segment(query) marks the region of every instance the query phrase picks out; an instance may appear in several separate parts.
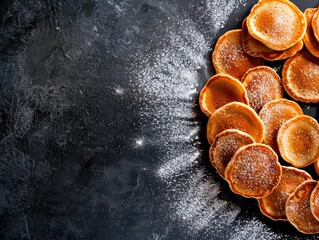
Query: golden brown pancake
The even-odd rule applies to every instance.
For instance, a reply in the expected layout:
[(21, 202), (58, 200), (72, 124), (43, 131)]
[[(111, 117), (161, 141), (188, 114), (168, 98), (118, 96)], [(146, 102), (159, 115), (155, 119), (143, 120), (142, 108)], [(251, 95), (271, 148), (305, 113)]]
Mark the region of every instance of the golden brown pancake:
[(246, 19), (245, 19), (242, 24), (242, 43), (244, 51), (248, 54), (254, 57), (261, 57), (269, 61), (273, 61), (282, 60), (288, 58), (292, 56), (297, 52), (302, 49), (303, 45), (303, 41), (300, 41), (291, 47), (285, 50), (281, 51), (277, 51), (270, 48), (261, 42), (257, 40), (251, 36), (249, 34), (246, 23)]
[(277, 139), (278, 148), (281, 155), (284, 160), (291, 164), (295, 167), (300, 168), (306, 167), (319, 159), (319, 125), (316, 119), (306, 115), (300, 115), (291, 119), (290, 119), (283, 123), (278, 132)]
[(311, 180), (307, 180), (299, 185), (289, 196), (286, 202), (286, 215), (289, 222), (299, 231), (306, 234), (314, 234), (319, 233), (319, 223), (313, 215), (311, 211), (310, 203), (310, 199), (311, 193), (316, 186), (318, 181)]
[(242, 32), (241, 28), (236, 30), (232, 30), (227, 32), (219, 38), (215, 46), (214, 50), (212, 54), (212, 60), (216, 73), (223, 73), (228, 74), (238, 79), (240, 79), (245, 72), (250, 68), (265, 64), (263, 58), (256, 58), (249, 55), (243, 50), (242, 43)]
[(260, 66), (253, 68), (249, 69), (243, 76), (241, 80), (247, 92), (249, 101), (249, 105), (258, 113), (262, 107), (268, 102), (272, 100), (279, 99), (283, 97), (283, 89), (281, 84), (281, 80), (278, 74), (271, 68), (267, 66)]
[(210, 117), (207, 124), (207, 138), (209, 143), (212, 144), (216, 136), (223, 131), (227, 129), (237, 129), (247, 133), (253, 137), (256, 142), (262, 142), (264, 135), (264, 126), (261, 120), (254, 110), (245, 104), (238, 102), (233, 102), (227, 104), (220, 108), (215, 111)]
[(312, 27), (314, 35), (317, 41), (319, 42), (319, 13), (318, 8), (317, 10), (314, 14), (312, 20)]
[(239, 130), (235, 129), (229, 129), (224, 131), (217, 135), (213, 143), (210, 148), (209, 153), (210, 161), (217, 171), (219, 175), (223, 178), (225, 178), (225, 169), (228, 163), (231, 159), (237, 150), (241, 147), (255, 142), (253, 138), (248, 134)]
[(268, 145), (279, 155), (279, 151), (277, 143), (277, 137), (278, 131), (281, 125), (288, 120), (299, 115), (303, 114), (302, 108), (295, 102), (290, 100), (284, 99), (274, 100), (266, 103), (260, 111), (259, 116), (264, 124), (265, 128), (265, 132), (264, 143)]
[(306, 21), (303, 14), (292, 2), (285, 0), (260, 0), (251, 10), (251, 11), (247, 18), (247, 26), (249, 34), (254, 38), (260, 41), (268, 47), (275, 50), (280, 51), (287, 49), (292, 46), (301, 41), (306, 31)]
[(279, 220), (287, 220), (285, 208), (285, 204), (288, 197), (301, 183), (307, 180), (311, 180), (312, 179), (311, 175), (306, 172), (306, 171), (291, 167), (282, 166), (282, 172), (281, 179), (279, 185), (275, 188), (271, 194), (264, 198), (258, 199), (259, 208), (264, 215), (276, 221)]
[(314, 57), (306, 48), (304, 48), (286, 61), (283, 67), (282, 74), (282, 83), (284, 88), (289, 95), (295, 100), (309, 103), (310, 102), (319, 102), (319, 63), (318, 58)]
[(228, 103), (234, 101), (241, 102), (245, 104), (249, 104), (247, 93), (242, 83), (238, 80), (227, 74), (217, 74), (210, 78), (206, 84), (201, 91), (199, 97), (199, 104), (202, 111), (209, 117), (215, 110)]
[(254, 38), (249, 34), (245, 18), (242, 24), (242, 43), (244, 51), (248, 54), (255, 57), (262, 57), (267, 60), (272, 61), (275, 59), (279, 58), (284, 52), (285, 51), (277, 51), (270, 48), (266, 46), (266, 45)]
[(313, 215), (316, 219), (318, 222), (319, 220), (319, 187), (318, 182), (317, 184), (313, 190), (310, 196), (310, 205), (311, 211)]
[(306, 47), (310, 53), (319, 58), (319, 43), (316, 38), (312, 27), (312, 20), (314, 15), (317, 10), (317, 8), (307, 8), (304, 13), (307, 23), (307, 28), (306, 33), (304, 36), (303, 40)]
[(231, 190), (235, 193), (248, 198), (262, 198), (268, 196), (280, 182), (282, 171), (279, 163), (277, 154), (268, 146), (260, 143), (254, 143), (242, 147), (238, 149), (228, 164), (225, 170), (225, 178), (229, 184)]

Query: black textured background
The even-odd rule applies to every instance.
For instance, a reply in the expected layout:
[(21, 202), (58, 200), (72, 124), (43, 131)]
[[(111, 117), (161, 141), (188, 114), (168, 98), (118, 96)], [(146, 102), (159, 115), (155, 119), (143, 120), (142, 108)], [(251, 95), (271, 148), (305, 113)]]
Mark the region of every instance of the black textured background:
[[(231, 239), (315, 239), (315, 236), (302, 236), (287, 223), (275, 223), (262, 216), (255, 201), (234, 196), (225, 184), (209, 165), (207, 153), (208, 148), (204, 132), (206, 119), (200, 112), (197, 103), (198, 94), (187, 100), (199, 128), (196, 148), (200, 151), (198, 165), (206, 170), (204, 180), (220, 184), (223, 192), (217, 197), (236, 205), (241, 211), (232, 223), (221, 223), (217, 231), (207, 229), (191, 230), (192, 226), (172, 216), (168, 186), (155, 174), (166, 152), (164, 140), (157, 137), (162, 128), (156, 128), (145, 119), (141, 120), (148, 98), (141, 98), (141, 85), (137, 83), (136, 66), (140, 69), (149, 61), (144, 56), (158, 53), (164, 45), (171, 44), (166, 27), (178, 20), (178, 26), (192, 22), (212, 48), (218, 36), (228, 30), (237, 27), (256, 1), (241, 1), (241, 7), (232, 13), (221, 27), (210, 23), (210, 13), (205, 12), (205, 4), (215, 1), (175, 0), (170, 1), (130, 0), (0, 0), (0, 239)], [(189, 71), (197, 72), (197, 94), (213, 71), (210, 62), (210, 51), (202, 56), (206, 61), (206, 66), (190, 68)], [(274, 235), (265, 234), (258, 226), (246, 234), (232, 235), (233, 227), (256, 219), (272, 231)], [(161, 124), (173, 124), (184, 119), (169, 111), (165, 117), (170, 121), (157, 121)], [(317, 5), (318, 1), (293, 1), (303, 10)], [(152, 108), (175, 103), (173, 94), (168, 102), (156, 101)], [(316, 104), (304, 108), (307, 113), (316, 116)], [(178, 142), (177, 149), (190, 143)], [(182, 28), (175, 31), (184, 37)], [(233, 1), (220, 1), (231, 5)], [(165, 79), (162, 84), (171, 84)], [(184, 178), (176, 178), (177, 183)], [(192, 48), (192, 39), (188, 45)]]

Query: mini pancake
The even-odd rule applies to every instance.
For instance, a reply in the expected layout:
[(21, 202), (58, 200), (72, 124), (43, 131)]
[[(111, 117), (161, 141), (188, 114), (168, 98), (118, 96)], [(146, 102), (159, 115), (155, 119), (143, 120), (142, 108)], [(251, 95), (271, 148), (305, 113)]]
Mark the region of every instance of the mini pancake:
[(277, 143), (277, 137), (278, 131), (282, 124), (288, 120), (297, 116), (303, 114), (302, 108), (295, 102), (290, 100), (284, 99), (277, 99), (279, 100), (274, 100), (267, 103), (262, 108), (259, 113), (260, 118), (264, 124), (265, 128), (265, 132), (264, 143), (268, 145), (279, 155), (279, 151)]
[(291, 2), (286, 0), (260, 0), (251, 10), (251, 11), (247, 18), (247, 26), (249, 34), (254, 38), (260, 41), (268, 47), (275, 50), (280, 51), (285, 50), (301, 41), (306, 31), (306, 21), (302, 12)]
[(310, 197), (313, 190), (317, 186), (317, 181), (311, 180), (307, 180), (299, 185), (289, 196), (286, 202), (286, 215), (289, 222), (299, 231), (305, 234), (314, 234), (319, 233), (319, 223), (313, 215), (311, 211), (310, 202)]
[(254, 38), (249, 34), (246, 22), (247, 21), (245, 18), (242, 24), (242, 43), (244, 51), (248, 54), (255, 57), (261, 57), (267, 60), (272, 61), (278, 58), (282, 55), (284, 51), (277, 51), (267, 47), (266, 45), (259, 41)]
[(307, 8), (304, 13), (307, 23), (307, 28), (306, 33), (304, 36), (303, 40), (306, 47), (310, 53), (319, 58), (319, 43), (316, 38), (312, 27), (312, 20), (314, 15), (317, 10), (317, 8)]
[(210, 78), (206, 84), (201, 91), (199, 97), (199, 104), (201, 109), (208, 117), (217, 109), (226, 104), (230, 102), (236, 101), (241, 102), (248, 105), (248, 97), (245, 88), (241, 82), (227, 74), (217, 74)]
[(219, 175), (223, 178), (225, 178), (225, 169), (228, 163), (231, 159), (237, 150), (241, 147), (255, 142), (253, 138), (248, 134), (239, 130), (233, 129), (229, 129), (224, 131), (217, 135), (213, 143), (210, 148), (209, 153), (210, 161), (217, 171)]
[(312, 180), (312, 176), (305, 171), (292, 167), (282, 166), (282, 172), (281, 179), (279, 185), (275, 188), (271, 194), (264, 198), (258, 200), (259, 207), (262, 213), (266, 216), (276, 221), (279, 220), (287, 220), (285, 208), (285, 204), (288, 197), (301, 183), (307, 180)]
[(283, 89), (281, 84), (281, 80), (278, 74), (271, 68), (267, 66), (260, 66), (253, 68), (249, 69), (243, 76), (241, 80), (247, 92), (249, 101), (249, 105), (258, 113), (262, 107), (268, 102), (272, 100), (279, 99), (283, 97)]
[(210, 117), (207, 124), (207, 138), (209, 143), (212, 144), (213, 141), (218, 134), (227, 129), (237, 129), (247, 133), (253, 137), (256, 142), (262, 142), (264, 135), (264, 126), (261, 120), (254, 110), (245, 104), (238, 102), (233, 102), (225, 105), (215, 111)]
[(291, 119), (290, 119), (283, 123), (278, 132), (277, 139), (278, 148), (281, 155), (283, 159), (291, 164), (295, 167), (300, 168), (306, 167), (319, 159), (319, 125), (315, 118), (305, 115), (300, 115)]
[(282, 83), (284, 88), (290, 97), (291, 96), (294, 100), (310, 103), (311, 102), (319, 102), (319, 63), (318, 59), (311, 54), (308, 50), (304, 48), (286, 61), (284, 64), (282, 72)]
[(236, 30), (232, 30), (227, 32), (219, 38), (215, 46), (214, 50), (212, 54), (212, 60), (216, 73), (225, 73), (230, 75), (238, 79), (240, 79), (245, 72), (250, 68), (265, 64), (263, 58), (256, 58), (249, 55), (243, 50), (242, 43), (242, 32), (241, 28)]
[(258, 143), (254, 143), (242, 147), (238, 149), (228, 164), (225, 170), (225, 178), (229, 184), (231, 190), (235, 193), (243, 196), (247, 198), (262, 198), (268, 196), (280, 182), (282, 171), (281, 166), (278, 161), (278, 156), (269, 146)]
[(245, 18), (242, 24), (242, 43), (244, 51), (251, 56), (256, 57), (261, 57), (269, 61), (273, 61), (282, 60), (288, 58), (292, 56), (297, 52), (302, 49), (303, 45), (303, 41), (300, 41), (291, 47), (285, 50), (281, 51), (277, 51), (270, 48), (261, 42), (257, 40), (251, 36), (249, 34), (246, 23), (246, 19)]
[(313, 215), (316, 219), (318, 222), (319, 220), (319, 185), (317, 182), (317, 184), (313, 190), (310, 196), (310, 208)]
[(314, 35), (317, 41), (319, 42), (319, 11), (317, 10), (314, 14), (312, 20), (312, 27)]

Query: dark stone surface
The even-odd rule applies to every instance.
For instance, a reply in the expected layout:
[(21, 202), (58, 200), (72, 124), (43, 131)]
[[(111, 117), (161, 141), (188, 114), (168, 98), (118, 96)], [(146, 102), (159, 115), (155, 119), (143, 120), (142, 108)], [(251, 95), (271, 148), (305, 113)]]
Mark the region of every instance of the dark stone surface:
[[(220, 9), (210, 13), (208, 8), (214, 1), (87, 0), (1, 0), (0, 5), (0, 239), (242, 239), (275, 239), (304, 238), (287, 223), (274, 223), (262, 216), (255, 201), (234, 196), (208, 163), (207, 146), (204, 130), (207, 119), (200, 112), (197, 103), (198, 92), (213, 71), (210, 62), (210, 52), (218, 36), (229, 29), (237, 27), (256, 1), (240, 1), (238, 10), (233, 7), (234, 1), (220, 1)], [(220, 185), (216, 200), (240, 209), (233, 220), (225, 223), (202, 213), (208, 220), (219, 224), (214, 227), (208, 223), (195, 226), (191, 225), (202, 218), (191, 217), (187, 224), (177, 216), (188, 208), (187, 203), (181, 209), (180, 193), (207, 181), (209, 186)], [(175, 153), (186, 153), (183, 157), (188, 158), (189, 147), (194, 147), (199, 153), (195, 164), (182, 170), (167, 182), (158, 176), (158, 170), (163, 164), (168, 172), (176, 166), (166, 164), (169, 154), (175, 159)], [(185, 91), (185, 85), (193, 82), (175, 82), (185, 70), (196, 73), (195, 85), (196, 91), (190, 98), (179, 99), (178, 89)], [(160, 63), (154, 58), (169, 46), (176, 51), (160, 70), (154, 63)], [(148, 75), (139, 73), (146, 68), (154, 69), (153, 81), (164, 80), (150, 90), (145, 83)], [(200, 40), (207, 45), (207, 51), (197, 51), (201, 44), (193, 44), (192, 35), (187, 32), (188, 26), (201, 36)], [(197, 127), (198, 131), (189, 139), (175, 140), (189, 130), (189, 126)], [(197, 68), (191, 59), (196, 53), (203, 53), (204, 62)], [(293, 1), (302, 9), (317, 6), (318, 2)], [(184, 115), (178, 111), (180, 102), (184, 102), (192, 116)], [(197, 182), (186, 182), (201, 169), (203, 177)], [(245, 228), (246, 234), (237, 230), (250, 221), (260, 224)], [(224, 13), (231, 7), (234, 14), (214, 16), (217, 12)], [(309, 114), (316, 115), (316, 105), (310, 105)], [(173, 88), (177, 88), (173, 95), (162, 95)], [(212, 21), (225, 18), (219, 25)], [(221, 214), (229, 214), (232, 210), (228, 208)], [(193, 54), (187, 55), (188, 49), (194, 50)], [(160, 114), (156, 114), (157, 109), (164, 109)], [(232, 232), (239, 231), (237, 238)], [(176, 57), (186, 57), (183, 61)], [(166, 126), (175, 126), (166, 130)]]

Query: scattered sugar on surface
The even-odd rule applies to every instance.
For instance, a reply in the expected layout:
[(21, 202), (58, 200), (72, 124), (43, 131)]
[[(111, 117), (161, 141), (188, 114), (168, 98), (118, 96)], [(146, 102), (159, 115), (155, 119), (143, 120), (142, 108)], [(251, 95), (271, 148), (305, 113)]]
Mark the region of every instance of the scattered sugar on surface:
[(179, 155), (174, 158), (169, 160), (160, 166), (160, 167), (157, 172), (158, 176), (162, 179), (171, 178), (180, 174), (180, 172), (187, 171), (187, 168), (194, 164), (196, 164), (198, 159), (200, 155), (200, 153), (196, 148), (192, 147), (189, 148), (192, 148), (192, 151), (186, 151), (180, 155)]
[[(175, 13), (173, 8), (167, 5), (152, 2), (155, 6), (161, 10), (166, 17), (174, 15), (174, 21), (164, 24), (163, 28), (167, 33), (167, 39), (162, 39), (158, 43), (161, 47), (141, 53), (137, 53), (136, 60), (132, 65), (137, 73), (139, 88), (141, 98), (139, 102), (141, 107), (139, 116), (141, 129), (147, 129), (143, 135), (144, 141), (163, 148), (164, 154), (155, 174), (166, 187), (167, 191), (166, 196), (167, 205), (164, 210), (170, 209), (169, 218), (173, 221), (178, 221), (189, 229), (189, 234), (195, 236), (201, 231), (211, 234), (217, 230), (222, 231), (224, 227), (232, 223), (239, 213), (239, 207), (218, 197), (220, 190), (220, 185), (209, 176), (204, 166), (198, 162), (202, 155), (199, 146), (204, 139), (199, 139), (200, 126), (195, 114), (196, 101), (200, 88), (198, 84), (200, 79), (199, 70), (204, 70), (208, 72), (206, 64), (208, 60), (204, 58), (210, 52), (210, 43), (198, 29), (195, 23), (179, 13)], [(223, 26), (231, 12), (235, 10), (238, 5), (235, 1), (225, 2), (219, 0), (219, 4), (229, 6), (221, 11), (223, 18), (217, 22), (219, 27)], [(209, 6), (216, 11), (217, 6)], [(161, 132), (156, 137), (151, 134)], [(205, 2), (206, 5), (218, 3)], [(217, 17), (210, 13), (213, 18)], [(210, 78), (207, 74), (206, 79)]]
[[(231, 233), (231, 234), (229, 239), (235, 240), (250, 239), (261, 239), (262, 235), (262, 239), (266, 240), (279, 239), (277, 233), (274, 233), (272, 229), (264, 224), (256, 218), (254, 218), (250, 220), (244, 220), (241, 225), (235, 227)], [(281, 239), (289, 239), (287, 235), (287, 238), (284, 235), (283, 238), (279, 238)]]
[(203, 25), (209, 25), (209, 31), (214, 33), (215, 34), (216, 33), (221, 29), (225, 27), (225, 25), (230, 18), (232, 13), (238, 12), (240, 8), (238, 7), (240, 6), (245, 7), (249, 1), (245, 0), (230, 0), (212, 1), (204, 0), (198, 7), (196, 4), (196, 8), (193, 8), (197, 17), (200, 18), (202, 26)]
[(203, 226), (207, 227), (212, 224), (214, 224), (217, 231), (222, 230), (223, 226), (217, 222), (223, 223), (223, 225), (228, 225), (233, 222), (236, 217), (239, 213), (240, 209), (238, 207), (218, 198), (219, 191), (220, 187), (218, 182), (215, 183), (209, 180), (203, 182), (201, 177), (206, 173), (202, 170), (198, 170), (198, 172), (190, 177), (189, 183), (194, 183), (196, 186), (196, 188), (192, 187), (183, 192), (178, 192), (177, 200), (174, 204), (177, 212), (183, 213), (177, 216), (190, 225), (194, 231), (199, 230), (203, 230)]
[[(237, 204), (220, 197), (221, 189), (220, 179), (216, 181), (203, 164), (201, 146), (206, 139), (200, 139), (201, 123), (196, 116), (197, 97), (201, 88), (200, 82), (206, 73), (205, 80), (209, 78), (208, 63), (211, 59), (205, 59), (211, 49), (211, 38), (217, 37), (216, 32), (224, 27), (232, 13), (238, 11), (240, 5), (246, 5), (247, 1), (213, 1), (203, 0), (201, 6), (195, 10), (199, 22), (204, 20), (211, 27), (209, 40), (207, 39), (208, 31), (198, 29), (197, 24), (191, 20), (185, 12), (177, 10), (168, 3), (150, 1), (151, 5), (162, 12), (163, 21), (160, 17), (157, 22), (166, 33), (166, 38), (153, 40), (152, 47), (147, 46), (135, 56), (131, 66), (134, 70), (131, 77), (138, 80), (130, 82), (138, 85), (139, 120), (142, 141), (136, 140), (137, 145), (150, 144), (160, 150), (162, 154), (159, 160), (154, 156), (158, 163), (155, 174), (164, 190), (164, 202), (162, 208), (170, 221), (177, 222), (185, 228), (185, 239), (201, 237), (211, 239), (219, 233), (230, 237), (229, 239), (269, 239), (277, 239), (284, 235), (275, 233), (257, 218), (252, 218), (246, 221), (238, 218), (241, 210)], [(115, 93), (121, 94), (121, 89)], [(231, 233), (228, 229), (232, 229)]]

